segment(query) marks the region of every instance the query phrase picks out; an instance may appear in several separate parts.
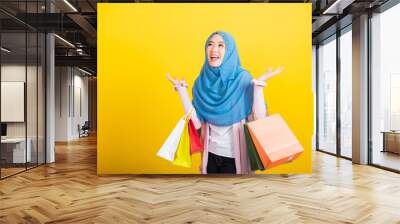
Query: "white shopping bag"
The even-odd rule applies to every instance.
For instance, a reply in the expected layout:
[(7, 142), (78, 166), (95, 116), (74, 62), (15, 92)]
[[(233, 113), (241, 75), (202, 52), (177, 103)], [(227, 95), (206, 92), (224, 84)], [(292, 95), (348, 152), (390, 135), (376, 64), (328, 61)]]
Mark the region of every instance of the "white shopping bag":
[(160, 150), (158, 151), (157, 155), (160, 157), (172, 162), (174, 159), (175, 154), (181, 137), (184, 129), (185, 125), (187, 125), (186, 116), (182, 117), (184, 118), (181, 118), (162, 146)]

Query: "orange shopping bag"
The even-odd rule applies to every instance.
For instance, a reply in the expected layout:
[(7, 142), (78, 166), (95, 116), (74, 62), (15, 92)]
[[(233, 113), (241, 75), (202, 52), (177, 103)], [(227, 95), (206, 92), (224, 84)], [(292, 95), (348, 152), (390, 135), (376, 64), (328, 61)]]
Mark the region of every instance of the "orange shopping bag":
[(299, 142), (294, 134), (284, 120), (279, 114), (275, 114), (265, 118), (254, 121), (248, 123), (248, 128), (259, 155), (265, 168), (271, 168), (279, 165), (293, 160), (299, 156), (303, 152), (303, 148)]

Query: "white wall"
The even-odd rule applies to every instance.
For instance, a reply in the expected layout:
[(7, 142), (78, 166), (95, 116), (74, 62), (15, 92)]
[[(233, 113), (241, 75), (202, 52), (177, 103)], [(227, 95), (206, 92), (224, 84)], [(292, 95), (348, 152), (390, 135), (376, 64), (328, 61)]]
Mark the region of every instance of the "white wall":
[[(26, 82), (25, 78), (26, 74), (26, 69), (27, 69), (27, 73), (29, 82), (29, 85), (36, 85), (36, 80), (29, 76), (34, 75), (36, 78), (36, 67), (32, 66), (27, 66), (27, 68), (23, 65), (13, 64), (6, 64), (1, 66), (1, 81), (6, 81), (4, 82), (11, 81)], [(25, 137), (25, 122), (7, 122), (7, 137)], [(31, 107), (28, 112), (31, 112), (32, 106), (36, 111), (36, 88), (27, 88), (27, 97), (28, 107)], [(28, 113), (28, 122), (32, 122), (32, 121), (36, 123), (37, 117), (36, 113)], [(30, 131), (30, 127), (36, 130), (36, 126), (32, 125), (33, 124), (28, 124), (28, 138), (30, 133), (34, 131)], [(32, 102), (34, 102), (34, 105), (28, 105)], [(2, 110), (6, 110), (8, 108), (1, 108)]]
[(82, 76), (85, 75), (77, 70), (74, 71), (78, 71), (78, 76), (76, 72), (75, 73), (75, 81), (74, 83), (76, 87), (80, 88), (81, 92), (81, 99), (80, 97), (81, 105), (81, 113), (77, 113), (79, 112), (77, 110), (75, 114), (75, 118), (73, 125), (76, 128), (72, 129), (74, 130), (73, 136), (77, 137), (78, 139), (79, 135), (77, 127), (79, 123), (81, 126), (86, 122), (84, 121), (88, 121), (88, 103), (89, 105), (88, 100), (89, 100), (88, 95), (89, 95), (88, 88), (88, 77), (86, 76)]
[(55, 70), (55, 141), (67, 141), (68, 139), (69, 126), (68, 122), (69, 112), (69, 95), (70, 73), (69, 68), (65, 67), (56, 67)]
[(55, 120), (56, 125), (55, 138), (56, 141), (67, 141), (79, 138), (78, 128), (78, 124), (83, 125), (88, 119), (88, 77), (82, 75), (85, 75), (75, 68), (69, 67), (56, 67), (56, 76), (55, 107)]

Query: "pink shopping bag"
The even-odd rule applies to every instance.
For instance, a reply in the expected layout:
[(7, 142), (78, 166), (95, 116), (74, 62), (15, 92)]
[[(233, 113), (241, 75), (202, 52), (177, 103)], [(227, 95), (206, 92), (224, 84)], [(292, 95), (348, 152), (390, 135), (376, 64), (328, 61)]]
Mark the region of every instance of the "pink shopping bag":
[(294, 134), (279, 113), (265, 118), (254, 121), (248, 123), (248, 128), (261, 160), (265, 168), (271, 168), (279, 165), (293, 160), (297, 158), (304, 150), (300, 143)]

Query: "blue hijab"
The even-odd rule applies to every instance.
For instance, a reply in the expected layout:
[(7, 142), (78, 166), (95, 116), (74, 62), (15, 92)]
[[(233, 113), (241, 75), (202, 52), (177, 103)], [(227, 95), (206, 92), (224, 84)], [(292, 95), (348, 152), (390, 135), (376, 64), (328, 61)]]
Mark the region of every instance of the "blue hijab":
[(193, 89), (193, 105), (196, 110), (196, 114), (201, 121), (220, 126), (224, 126), (231, 125), (240, 121), (245, 118), (251, 113), (253, 101), (253, 86), (251, 82), (252, 76), (245, 70), (241, 66), (235, 42), (232, 36), (228, 33), (222, 31), (218, 31), (211, 34), (208, 38), (205, 45), (205, 51), (209, 41), (213, 35), (217, 34), (221, 35), (225, 43), (225, 47), (226, 51), (222, 63), (219, 67), (211, 67), (208, 62), (207, 55), (203, 66), (195, 82)]

